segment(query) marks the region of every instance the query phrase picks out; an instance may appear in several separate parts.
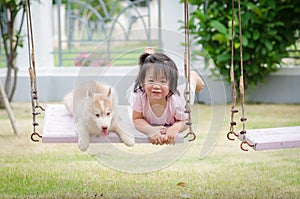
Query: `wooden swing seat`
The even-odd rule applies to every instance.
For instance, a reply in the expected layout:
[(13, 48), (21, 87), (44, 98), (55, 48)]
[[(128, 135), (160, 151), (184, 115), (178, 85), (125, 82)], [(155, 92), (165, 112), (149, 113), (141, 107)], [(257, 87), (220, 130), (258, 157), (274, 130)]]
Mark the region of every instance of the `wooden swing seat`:
[[(252, 148), (257, 151), (264, 150), (280, 149), (291, 148), (296, 148), (300, 147), (300, 126), (290, 126), (292, 127), (287, 127), (269, 128), (261, 129), (247, 130), (247, 132), (245, 135), (246, 140), (249, 144), (254, 146)], [(239, 135), (239, 139), (243, 142), (243, 138), (242, 135)]]
[[(42, 142), (47, 143), (77, 143), (78, 138), (72, 115), (68, 112), (63, 104), (48, 104), (45, 108), (44, 117), (44, 121), (42, 138)], [(130, 119), (128, 111), (127, 106), (118, 106), (118, 113), (122, 116), (122, 120), (120, 125), (126, 133), (130, 132), (134, 134), (136, 144), (137, 143), (150, 143), (149, 138), (143, 133), (135, 129)], [(91, 143), (122, 143), (122, 142), (118, 135), (114, 132), (110, 132), (108, 136), (104, 137), (98, 136), (91, 137), (90, 140)], [(179, 133), (176, 140), (176, 143), (184, 143), (184, 137), (183, 133)]]

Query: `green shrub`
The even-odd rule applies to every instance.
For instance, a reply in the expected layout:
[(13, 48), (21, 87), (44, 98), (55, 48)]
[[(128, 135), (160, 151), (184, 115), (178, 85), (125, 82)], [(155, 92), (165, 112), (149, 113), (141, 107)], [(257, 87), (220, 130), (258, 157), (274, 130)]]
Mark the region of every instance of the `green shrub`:
[[(243, 58), (245, 87), (253, 87), (264, 80), (269, 74), (277, 70), (280, 66), (282, 58), (287, 57), (288, 53), (287, 48), (296, 43), (299, 38), (300, 20), (300, 0), (242, 0), (241, 5), (242, 29), (243, 37), (242, 41), (243, 45)], [(232, 16), (231, 11), (231, 0), (222, 1), (218, 0), (191, 0), (188, 2), (198, 8), (191, 13), (190, 22), (190, 30), (195, 42), (203, 47), (208, 54), (215, 61), (216, 68), (212, 69), (215, 73), (217, 69), (225, 79), (230, 83), (230, 77), (229, 72), (231, 60), (231, 20)], [(234, 42), (234, 64), (235, 76), (236, 82), (239, 78), (240, 74), (239, 38), (238, 17), (238, 8), (237, 1), (235, 1), (235, 20), (234, 31), (235, 35)]]

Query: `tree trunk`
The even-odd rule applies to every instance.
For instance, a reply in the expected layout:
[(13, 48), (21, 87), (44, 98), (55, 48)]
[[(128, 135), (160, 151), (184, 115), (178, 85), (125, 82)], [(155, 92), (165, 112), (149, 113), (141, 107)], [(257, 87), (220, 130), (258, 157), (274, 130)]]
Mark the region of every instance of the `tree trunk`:
[(10, 95), (8, 96), (9, 102), (11, 102), (13, 98), (16, 88), (17, 84), (17, 77), (18, 69), (19, 68), (15, 67), (13, 68), (14, 72), (13, 82)]
[[(17, 83), (17, 78), (18, 68), (16, 67), (8, 67), (7, 70), (7, 74), (5, 82), (5, 89), (4, 89), (9, 102), (11, 102), (13, 98), (16, 89)], [(4, 99), (2, 97), (4, 96), (0, 96), (0, 109), (1, 109), (5, 108)], [(13, 69), (13, 72), (12, 71)], [(12, 75), (13, 74), (13, 77)]]
[(11, 124), (16, 135), (19, 135), (18, 130), (16, 126), (16, 120), (12, 111), (9, 103), (5, 92), (2, 86), (2, 84), (0, 81), (0, 99), (1, 97), (4, 105), (4, 107), (5, 107), (9, 117)]

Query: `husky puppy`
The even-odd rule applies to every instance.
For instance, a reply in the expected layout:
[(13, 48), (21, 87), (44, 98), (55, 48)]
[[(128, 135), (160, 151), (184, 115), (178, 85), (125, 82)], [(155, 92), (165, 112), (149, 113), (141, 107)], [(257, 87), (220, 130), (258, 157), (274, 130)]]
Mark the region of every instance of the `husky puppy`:
[(116, 95), (114, 89), (102, 83), (94, 81), (90, 81), (81, 84), (77, 87), (70, 93), (64, 97), (64, 102), (67, 109), (74, 117), (77, 130), (78, 134), (78, 146), (81, 151), (86, 151), (89, 146), (90, 135), (102, 136), (104, 137), (108, 135), (110, 131), (116, 132), (120, 137), (123, 142), (128, 146), (133, 146), (135, 141), (133, 135), (129, 135), (123, 132), (118, 126), (116, 121), (119, 117), (117, 111), (117, 104)]

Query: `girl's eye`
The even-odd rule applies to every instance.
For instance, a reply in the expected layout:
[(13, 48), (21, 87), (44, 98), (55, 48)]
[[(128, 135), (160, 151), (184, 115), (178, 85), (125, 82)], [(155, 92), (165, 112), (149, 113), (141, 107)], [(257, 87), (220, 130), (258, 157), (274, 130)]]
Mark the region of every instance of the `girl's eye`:
[(154, 80), (148, 80), (147, 79), (146, 84), (152, 85), (154, 82)]
[(162, 80), (161, 83), (161, 84), (165, 84), (163, 85), (167, 84), (167, 81), (166, 80)]

